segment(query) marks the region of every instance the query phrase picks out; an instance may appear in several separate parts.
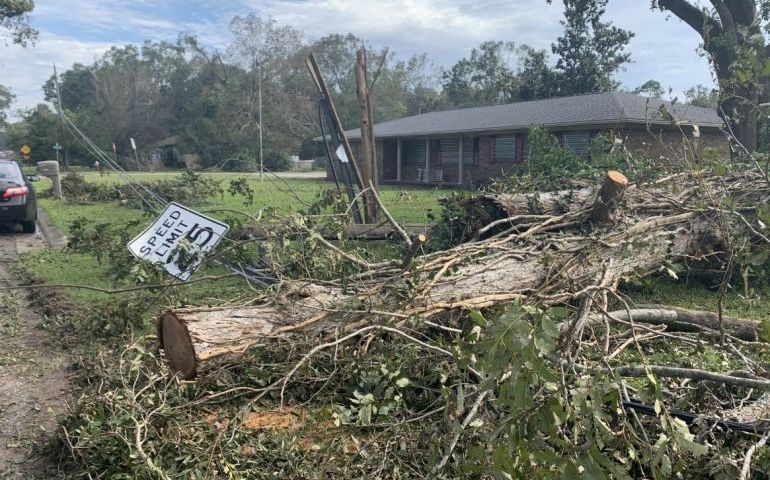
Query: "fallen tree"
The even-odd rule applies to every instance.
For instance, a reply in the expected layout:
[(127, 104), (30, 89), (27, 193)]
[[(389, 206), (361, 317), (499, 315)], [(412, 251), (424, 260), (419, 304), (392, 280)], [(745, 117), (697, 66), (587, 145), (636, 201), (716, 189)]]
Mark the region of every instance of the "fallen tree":
[[(485, 196), (475, 201), (495, 203), (500, 215), (479, 230), (479, 239), (405, 263), (397, 260), (373, 264), (347, 253), (345, 259), (361, 270), (341, 283), (284, 282), (252, 305), (201, 310), (171, 310), (159, 318), (160, 343), (173, 370), (191, 378), (217, 360), (239, 355), (260, 342), (301, 330), (328, 332), (338, 328), (349, 330), (366, 322), (385, 321), (398, 324), (413, 316), (427, 321), (430, 328), (440, 328), (442, 323), (427, 320), (451, 311), (487, 308), (518, 300), (545, 305), (565, 304), (578, 307), (569, 325), (573, 340), (579, 338), (586, 324), (597, 320), (590, 307), (612, 293), (622, 281), (647, 276), (683, 258), (696, 259), (722, 251), (720, 227), (731, 214), (740, 217), (769, 195), (768, 185), (761, 176), (750, 172), (723, 177), (670, 177), (649, 186), (630, 185), (619, 172), (610, 172), (602, 186), (573, 193), (569, 202), (561, 205), (562, 194), (545, 195), (551, 199), (536, 213), (524, 196)], [(688, 326), (715, 330), (712, 316), (698, 323), (681, 311), (645, 317), (673, 327)], [(756, 327), (722, 318), (722, 326), (739, 338), (756, 339)], [(735, 209), (726, 213), (719, 199), (731, 198)]]

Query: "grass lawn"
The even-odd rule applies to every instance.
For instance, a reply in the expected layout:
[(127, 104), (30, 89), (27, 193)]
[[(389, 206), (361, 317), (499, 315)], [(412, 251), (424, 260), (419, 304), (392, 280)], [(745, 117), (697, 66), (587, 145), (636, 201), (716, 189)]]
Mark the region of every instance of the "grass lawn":
[[(225, 192), (223, 196), (213, 199), (209, 204), (195, 209), (216, 217), (224, 216), (217, 209), (237, 210), (252, 214), (265, 207), (272, 207), (282, 212), (299, 211), (306, 208), (307, 203), (312, 202), (320, 191), (334, 188), (334, 183), (321, 179), (281, 178), (265, 174), (264, 181), (260, 182), (258, 175), (237, 173), (209, 173), (205, 174), (221, 182), (222, 187), (226, 190), (230, 180), (246, 176), (254, 193), (254, 202), (252, 206), (245, 206), (243, 196), (233, 196)], [(432, 223), (430, 216), (438, 211), (437, 199), (448, 194), (448, 190), (413, 187), (391, 186), (383, 186), (380, 193), (383, 201), (393, 216), (402, 223)], [(116, 203), (98, 204), (76, 204), (51, 198), (40, 198), (40, 205), (48, 214), (55, 226), (65, 233), (69, 225), (76, 217), (85, 217), (101, 221), (113, 221), (117, 219), (131, 220), (142, 217), (142, 212), (136, 209), (122, 207)], [(92, 171), (82, 173), (88, 182), (106, 184), (125, 185), (124, 181), (115, 174), (101, 175)], [(167, 179), (180, 174), (175, 172), (161, 173), (132, 173), (131, 176), (151, 187), (153, 181)], [(50, 189), (50, 180), (42, 177), (37, 187), (40, 192)]]
[[(280, 178), (268, 174), (261, 183), (257, 174), (221, 173), (209, 173), (205, 174), (221, 182), (221, 186), (226, 190), (230, 180), (246, 176), (254, 193), (254, 203), (250, 206), (244, 206), (244, 196), (233, 196), (226, 192), (220, 197), (215, 197), (205, 205), (193, 207), (198, 211), (221, 218), (228, 214), (220, 210), (237, 210), (252, 214), (265, 207), (272, 207), (282, 212), (301, 211), (323, 190), (334, 188), (334, 183), (320, 179)], [(48, 249), (24, 255), (25, 264), (35, 273), (47, 282), (59, 284), (77, 284), (110, 289), (113, 285), (109, 269), (88, 255)], [(113, 222), (145, 219), (142, 225), (150, 223), (153, 219), (141, 210), (120, 205), (116, 201), (99, 204), (84, 204), (44, 197), (39, 199), (39, 205), (46, 213), (55, 227), (66, 234), (71, 223), (78, 218), (83, 217), (100, 222)], [(430, 214), (438, 212), (438, 198), (448, 194), (448, 190), (383, 186), (381, 190), (381, 197), (391, 213), (402, 223), (431, 223)], [(193, 284), (177, 290), (182, 296), (197, 299), (197, 303), (205, 303), (228, 298), (222, 289), (228, 289), (234, 295), (247, 287), (240, 279), (227, 279), (217, 283), (214, 293), (202, 285)], [(103, 184), (113, 184), (128, 189), (122, 179), (115, 174), (101, 175), (92, 171), (82, 173), (88, 182)], [(151, 188), (154, 181), (169, 179), (179, 172), (131, 173), (133, 177)], [(81, 289), (72, 289), (70, 294), (76, 299), (87, 303), (110, 298), (107, 294)], [(36, 186), (38, 192), (45, 192), (51, 188), (51, 181), (43, 176)], [(214, 267), (208, 267), (201, 270), (196, 276), (222, 274), (225, 270)], [(140, 226), (135, 233), (139, 234), (144, 227)]]

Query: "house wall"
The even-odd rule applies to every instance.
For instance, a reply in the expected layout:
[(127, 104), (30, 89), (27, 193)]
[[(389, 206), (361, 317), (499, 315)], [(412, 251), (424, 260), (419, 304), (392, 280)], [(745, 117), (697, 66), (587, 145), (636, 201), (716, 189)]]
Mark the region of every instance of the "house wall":
[[(693, 136), (692, 127), (684, 126), (682, 130), (664, 129), (649, 131), (643, 127), (627, 127), (616, 131), (607, 129), (603, 130), (589, 129), (593, 134), (604, 133), (618, 136), (627, 150), (661, 161), (681, 162), (684, 157), (691, 162), (694, 158), (703, 158), (706, 149), (711, 149), (712, 154), (729, 158), (729, 141), (723, 133), (716, 129), (702, 129), (698, 139)], [(495, 163), (493, 156), (495, 135), (478, 135), (478, 154), (473, 165), (464, 164), (462, 183), (459, 178), (459, 170), (457, 165), (441, 165), (440, 160), (439, 138), (430, 140), (430, 175), (432, 180), (437, 170), (443, 170), (443, 184), (472, 186), (487, 182), (492, 178), (498, 177), (502, 174), (512, 174), (527, 159), (528, 147), (525, 133), (517, 132), (521, 142), (518, 151), (520, 160), (512, 163)], [(395, 139), (376, 140), (379, 181), (395, 181), (396, 148), (392, 145)], [(417, 169), (425, 166), (407, 165), (403, 162), (401, 170), (401, 181), (407, 183), (415, 183), (417, 179)], [(360, 154), (360, 142), (350, 142), (355, 154)], [(389, 178), (384, 176), (386, 161), (388, 164), (387, 171), (392, 173)], [(327, 177), (331, 178), (330, 169), (327, 165)], [(389, 142), (390, 146), (385, 147), (383, 142)], [(554, 131), (557, 135), (562, 132)]]
[[(382, 140), (380, 140), (375, 142), (376, 157), (378, 180), (381, 184), (383, 182), (384, 168), (384, 145)], [(362, 158), (361, 145), (361, 141), (350, 141), (351, 148), (357, 160)], [(326, 176), (327, 180), (333, 180), (334, 178), (332, 171), (330, 162), (326, 161)], [(395, 155), (393, 160), (395, 162)], [(360, 163), (356, 164), (360, 166)]]
[(684, 131), (666, 130), (661, 129), (650, 131), (642, 129), (627, 129), (618, 133), (624, 145), (629, 151), (645, 155), (655, 160), (667, 162), (680, 162), (684, 159), (691, 161), (695, 158), (699, 159), (703, 157), (705, 149), (710, 149), (714, 154), (724, 157), (729, 157), (730, 153), (729, 141), (724, 133), (715, 129), (702, 129), (699, 139), (693, 136), (691, 127), (683, 127)]

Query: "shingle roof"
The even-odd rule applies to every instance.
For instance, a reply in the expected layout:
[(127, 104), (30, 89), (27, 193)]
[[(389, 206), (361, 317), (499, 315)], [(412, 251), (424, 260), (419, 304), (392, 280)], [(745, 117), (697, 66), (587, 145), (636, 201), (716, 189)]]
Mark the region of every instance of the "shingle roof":
[[(422, 114), (376, 124), (374, 128), (375, 136), (381, 138), (404, 136), (416, 136), (468, 132), (527, 129), (531, 124), (547, 127), (564, 127), (582, 125), (605, 125), (609, 127), (619, 124), (669, 124), (660, 111), (661, 104), (681, 123), (703, 126), (719, 127), (724, 124), (714, 109), (678, 104), (622, 92), (601, 93), (539, 100), (492, 106), (460, 109)], [(350, 139), (360, 139), (360, 128), (345, 132)]]

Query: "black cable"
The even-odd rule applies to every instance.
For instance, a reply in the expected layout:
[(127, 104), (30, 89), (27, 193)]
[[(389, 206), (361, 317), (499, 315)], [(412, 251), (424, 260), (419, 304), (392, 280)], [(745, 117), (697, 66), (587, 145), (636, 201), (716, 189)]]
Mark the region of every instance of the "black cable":
[[(743, 432), (745, 433), (762, 434), (766, 433), (770, 427), (768, 424), (763, 425), (751, 424), (721, 419), (713, 417), (704, 417), (693, 412), (672, 408), (666, 408), (666, 411), (672, 416), (683, 420), (689, 425), (702, 422), (718, 426), (725, 429)], [(623, 406), (649, 416), (658, 416), (653, 407), (642, 403), (639, 399), (630, 398), (629, 401), (622, 401)]]
[(327, 156), (332, 173), (336, 188), (337, 188), (339, 191), (340, 187), (335, 165), (334, 164), (334, 160), (332, 156), (331, 148), (325, 132), (323, 116), (323, 106), (322, 104), (323, 100), (321, 99), (318, 105), (318, 115), (321, 134)]
[[(357, 198), (359, 194), (353, 186), (352, 175), (352, 168), (350, 164), (355, 159), (348, 159), (347, 163), (340, 162), (342, 178), (349, 199), (354, 220), (358, 225), (363, 223)], [(331, 114), (329, 106), (325, 98), (323, 96), (320, 101), (320, 105), (323, 115), (318, 115), (326, 118), (328, 124), (331, 124), (330, 132), (330, 136), (335, 135), (334, 141), (338, 146), (343, 143), (341, 133), (337, 131), (336, 127), (331, 120)], [(330, 160), (333, 162), (337, 159), (331, 155), (329, 145), (326, 145), (327, 140), (323, 132), (323, 126), (322, 127), (322, 137), (324, 140)], [(324, 121), (321, 121), (322, 126)]]

